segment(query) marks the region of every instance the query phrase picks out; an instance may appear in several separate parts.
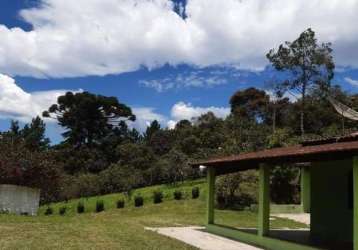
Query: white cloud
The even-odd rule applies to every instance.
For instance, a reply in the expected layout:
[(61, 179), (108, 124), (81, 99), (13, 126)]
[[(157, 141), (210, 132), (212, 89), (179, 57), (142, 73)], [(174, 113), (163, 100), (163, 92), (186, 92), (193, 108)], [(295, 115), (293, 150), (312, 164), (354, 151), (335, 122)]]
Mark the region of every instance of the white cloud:
[(154, 108), (145, 107), (135, 108), (132, 109), (137, 118), (135, 122), (130, 125), (142, 132), (149, 126), (152, 121), (157, 120), (162, 126), (170, 129), (174, 129), (177, 122), (184, 119), (191, 120), (204, 114), (210, 111), (214, 113), (218, 118), (224, 118), (230, 114), (230, 108), (222, 107), (213, 107), (215, 106), (207, 107), (197, 107), (193, 106), (189, 103), (179, 102), (174, 104), (169, 117), (163, 115), (156, 112)]
[(154, 108), (146, 107), (135, 107), (137, 108), (132, 108), (132, 112), (136, 115), (136, 121), (134, 122), (130, 122), (130, 125), (138, 130), (142, 132), (144, 132), (147, 127), (149, 126), (152, 121), (156, 120), (160, 123), (164, 125), (166, 124), (167, 120), (165, 116), (158, 113), (156, 113)]
[(177, 122), (185, 119), (190, 120), (193, 118), (201, 116), (201, 115), (209, 112), (213, 112), (216, 116), (220, 118), (224, 118), (230, 114), (230, 108), (226, 107), (213, 107), (215, 106), (207, 107), (197, 107), (193, 106), (189, 103), (182, 102), (178, 102), (172, 107), (171, 112), (171, 116), (172, 120), (170, 124), (171, 126), (173, 123), (173, 121)]
[[(294, 94), (288, 91), (287, 91), (283, 94), (282, 98), (288, 98), (291, 103), (295, 102), (302, 96), (298, 94)], [(265, 90), (266, 94), (270, 96), (270, 99), (274, 101), (278, 100), (278, 98), (274, 93), (272, 90)]]
[(355, 80), (349, 77), (345, 77), (344, 79), (345, 81), (353, 86), (354, 86), (358, 87), (358, 80)]
[(16, 83), (14, 79), (6, 75), (0, 74), (0, 118), (4, 118), (15, 119), (19, 120), (23, 122), (28, 122), (34, 117), (38, 115), (41, 116), (43, 111), (49, 108), (49, 106), (57, 101), (58, 96), (62, 95), (69, 90), (61, 90), (41, 91), (29, 93), (20, 88)]
[(187, 87), (211, 87), (219, 85), (226, 84), (228, 81), (222, 73), (224, 71), (217, 71), (209, 72), (209, 76), (203, 72), (199, 71), (193, 71), (189, 73), (180, 73), (175, 76), (168, 76), (164, 78), (151, 80), (140, 80), (139, 83), (147, 87), (152, 88), (159, 92), (162, 92), (167, 90), (180, 88)]
[(275, 47), (284, 41), (294, 39), (304, 30), (311, 26), (316, 32), (321, 41), (333, 42), (337, 65), (358, 67), (358, 24), (358, 0), (269, 0), (189, 0), (186, 9), (187, 18), (183, 19), (173, 11), (172, 1), (165, 0), (42, 0), (41, 6), (21, 11), (20, 16), (34, 27), (28, 32), (18, 28), (9, 28), (0, 24), (0, 71), (12, 75), (64, 77), (91, 75), (101, 75), (134, 71), (143, 65), (152, 68), (168, 63), (174, 65), (185, 63), (197, 65), (201, 67), (225, 63), (237, 65), (242, 68), (261, 69), (267, 62), (264, 56), (270, 48)]

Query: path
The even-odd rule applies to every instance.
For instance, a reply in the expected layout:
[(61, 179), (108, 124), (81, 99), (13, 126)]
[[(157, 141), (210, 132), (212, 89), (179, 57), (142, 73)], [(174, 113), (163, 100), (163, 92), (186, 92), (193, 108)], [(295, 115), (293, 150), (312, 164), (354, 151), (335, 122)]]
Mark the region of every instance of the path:
[(260, 248), (255, 247), (236, 241), (235, 241), (222, 237), (202, 231), (203, 227), (168, 227), (166, 228), (145, 228), (147, 229), (169, 237), (174, 238), (181, 241), (198, 248), (204, 250), (219, 250), (217, 249), (224, 250), (260, 250)]
[(271, 214), (271, 216), (277, 217), (290, 219), (295, 221), (300, 222), (305, 224), (310, 225), (310, 214), (308, 213), (301, 213), (299, 214)]

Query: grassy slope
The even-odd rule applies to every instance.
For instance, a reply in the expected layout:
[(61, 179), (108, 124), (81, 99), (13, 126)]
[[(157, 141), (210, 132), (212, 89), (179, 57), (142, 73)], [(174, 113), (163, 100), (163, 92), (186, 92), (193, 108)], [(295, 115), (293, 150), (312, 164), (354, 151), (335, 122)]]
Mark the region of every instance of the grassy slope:
[[(86, 207), (87, 213), (80, 215), (76, 215), (75, 211), (78, 200), (52, 205), (56, 214), (58, 214), (58, 209), (65, 204), (70, 209), (66, 216), (53, 215), (49, 216), (42, 215), (46, 207), (40, 208), (40, 217), (27, 217), (7, 215), (0, 215), (0, 249), (86, 249), (195, 249), (178, 241), (145, 230), (144, 227), (149, 226), (203, 225), (205, 221), (205, 189), (202, 180), (193, 182), (187, 182), (179, 187), (163, 186), (149, 187), (138, 190), (133, 194), (140, 193), (145, 197), (145, 207), (135, 208), (130, 201), (124, 209), (115, 209), (115, 202), (122, 194), (105, 195), (99, 198), (105, 201), (106, 211), (99, 213), (93, 213), (95, 204), (98, 197), (83, 199)], [(238, 227), (256, 227), (256, 213), (244, 211), (219, 211), (215, 213), (217, 223)], [(273, 228), (285, 227), (296, 228), (304, 225), (283, 219), (277, 219), (271, 222)], [(164, 202), (160, 204), (152, 204), (151, 196), (153, 191), (158, 189), (163, 190), (165, 194)], [(173, 191), (179, 188), (186, 193), (186, 200), (174, 201), (172, 195)], [(200, 198), (196, 200), (189, 199), (192, 186), (199, 186), (202, 192)]]

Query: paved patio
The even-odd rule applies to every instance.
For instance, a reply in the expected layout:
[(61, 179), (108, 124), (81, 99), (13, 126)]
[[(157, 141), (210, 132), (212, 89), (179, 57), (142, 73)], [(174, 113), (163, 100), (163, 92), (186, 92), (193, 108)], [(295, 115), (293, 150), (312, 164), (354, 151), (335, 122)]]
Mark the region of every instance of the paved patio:
[(166, 228), (145, 228), (147, 229), (172, 238), (176, 239), (203, 250), (239, 250), (259, 250), (262, 249), (236, 241), (231, 240), (226, 238), (215, 235), (202, 231), (205, 228), (201, 227), (168, 227)]

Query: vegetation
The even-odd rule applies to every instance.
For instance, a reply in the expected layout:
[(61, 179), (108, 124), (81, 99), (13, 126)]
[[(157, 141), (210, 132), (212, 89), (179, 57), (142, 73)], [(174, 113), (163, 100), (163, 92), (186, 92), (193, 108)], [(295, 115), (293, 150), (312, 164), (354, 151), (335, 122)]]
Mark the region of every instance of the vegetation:
[(182, 198), (182, 191), (180, 190), (175, 190), (173, 194), (175, 200), (181, 200)]
[(44, 213), (44, 215), (52, 215), (53, 213), (53, 209), (51, 207), (47, 207)]
[(101, 212), (105, 210), (104, 201), (102, 200), (97, 200), (96, 205), (96, 210), (94, 210), (98, 213)]
[[(131, 108), (112, 97), (107, 97), (86, 92), (80, 93), (67, 93), (61, 97), (44, 112), (43, 116), (55, 119), (65, 130), (64, 141), (57, 145), (51, 145), (45, 135), (45, 124), (38, 116), (21, 128), (18, 122), (13, 121), (9, 130), (0, 133), (0, 182), (41, 188), (41, 204), (113, 193), (124, 192), (130, 199), (134, 189), (159, 184), (179, 184), (184, 181), (201, 178), (206, 174), (190, 167), (189, 163), (198, 160), (296, 144), (305, 139), (341, 135), (357, 129), (356, 123), (346, 120), (336, 113), (325, 96), (329, 95), (358, 110), (358, 96), (345, 93), (340, 87), (331, 85), (334, 68), (331, 45), (326, 43), (319, 44), (312, 29), (308, 29), (292, 42), (283, 43), (277, 50), (270, 50), (267, 56), (275, 76), (267, 80), (270, 84), (270, 92), (255, 88), (241, 89), (235, 92), (230, 99), (231, 113), (224, 119), (219, 118), (210, 112), (189, 120), (179, 121), (173, 129), (163, 128), (158, 121), (153, 121), (142, 134), (128, 125), (136, 118)], [(251, 190), (257, 187), (257, 175), (254, 171), (219, 178), (217, 198), (220, 207), (243, 207), (256, 202), (256, 195)], [(284, 168), (274, 167), (271, 177), (272, 200), (277, 203), (295, 203), (299, 201), (299, 170), (294, 168)], [(287, 93), (297, 94), (297, 100), (293, 101), (286, 97)], [(194, 199), (194, 191), (190, 190), (182, 194), (191, 194)]]
[(156, 190), (155, 192), (154, 190), (153, 197), (153, 203), (156, 204), (161, 203), (163, 200), (163, 194), (160, 190)]
[(200, 191), (199, 187), (193, 187), (192, 190), (192, 199), (195, 199), (199, 198), (200, 192)]
[(117, 201), (116, 206), (118, 208), (124, 208), (125, 204), (125, 201), (122, 199), (121, 199)]
[[(7, 215), (0, 215), (0, 228), (1, 232), (0, 243), (0, 249), (55, 249), (59, 248), (68, 249), (139, 249), (195, 249), (183, 243), (145, 229), (145, 227), (152, 227), (198, 225), (205, 225), (205, 206), (206, 191), (203, 179), (189, 182), (185, 182), (179, 186), (169, 185), (162, 185), (143, 188), (133, 191), (133, 195), (140, 193), (147, 204), (139, 209), (135, 208), (132, 199), (127, 207), (118, 211), (115, 206), (118, 199), (126, 199), (127, 195), (123, 193), (88, 198), (83, 200), (86, 210), (83, 215), (78, 216), (76, 209), (79, 200), (69, 200), (66, 204), (65, 202), (50, 204), (53, 208), (57, 209), (65, 204), (68, 208), (65, 216), (54, 215), (49, 217), (43, 215), (48, 206), (40, 207), (40, 217), (27, 217)], [(244, 227), (255, 228), (257, 224), (257, 213), (246, 211), (216, 210), (216, 219), (218, 223), (234, 227)], [(172, 195), (174, 190), (179, 188), (189, 194), (193, 187), (199, 187), (203, 194), (197, 199), (174, 200)], [(304, 228), (306, 225), (275, 217), (271, 222), (271, 228)], [(151, 203), (152, 195), (155, 190), (163, 190), (164, 202), (158, 205)], [(94, 213), (96, 200), (103, 200), (106, 204), (106, 211), (98, 214)]]
[(65, 206), (61, 206), (63, 207), (60, 207), (59, 211), (59, 215), (65, 215), (66, 211), (67, 211), (67, 207)]
[(77, 207), (77, 213), (79, 213), (80, 214), (85, 212), (85, 207), (83, 202), (81, 201), (79, 201)]
[(135, 195), (134, 202), (135, 207), (139, 207), (143, 206), (144, 202), (144, 200), (142, 196), (138, 194), (136, 197)]

